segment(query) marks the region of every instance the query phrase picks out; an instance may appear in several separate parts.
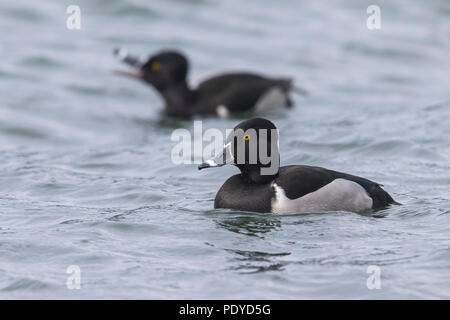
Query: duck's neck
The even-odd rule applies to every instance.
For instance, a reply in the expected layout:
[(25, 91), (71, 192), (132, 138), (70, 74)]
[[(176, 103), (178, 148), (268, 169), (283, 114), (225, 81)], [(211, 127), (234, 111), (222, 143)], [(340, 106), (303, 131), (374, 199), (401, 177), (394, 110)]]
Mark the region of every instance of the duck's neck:
[(272, 181), (277, 177), (278, 173), (278, 170), (275, 174), (271, 175), (262, 175), (261, 172), (261, 166), (255, 165), (247, 165), (243, 166), (237, 165), (241, 172), (241, 174), (244, 179), (249, 182), (260, 184), (268, 183)]
[(162, 95), (166, 103), (166, 107), (170, 109), (171, 108), (180, 108), (187, 107), (192, 104), (194, 100), (194, 96), (195, 92), (189, 88), (188, 84), (184, 81), (179, 83), (171, 85), (171, 86), (161, 91), (161, 95)]

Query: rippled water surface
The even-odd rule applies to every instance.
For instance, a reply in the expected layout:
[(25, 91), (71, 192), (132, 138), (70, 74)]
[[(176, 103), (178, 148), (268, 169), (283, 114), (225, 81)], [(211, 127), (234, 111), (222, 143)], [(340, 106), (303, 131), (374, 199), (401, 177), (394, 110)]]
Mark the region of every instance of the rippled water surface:
[[(447, 0), (418, 1), (380, 1), (382, 30), (371, 31), (366, 28), (367, 3), (363, 1), (304, 2), (294, 1), (196, 1), (79, 0), (82, 21), (81, 30), (66, 29), (66, 3), (51, 1), (1, 1), (0, 6), (0, 298), (9, 298), (311, 298), (450, 298), (450, 147), (450, 4)], [(176, 128), (193, 129), (193, 122), (168, 119), (161, 115), (161, 100), (150, 87), (111, 74), (119, 66), (110, 53), (115, 46), (124, 46), (141, 55), (167, 47), (182, 49), (191, 59), (191, 83), (222, 70), (257, 70), (269, 75), (291, 76), (311, 93), (307, 98), (294, 96), (295, 109), (268, 116), (280, 129), (281, 164), (312, 164), (361, 175), (381, 183), (402, 205), (364, 216), (345, 212), (281, 216), (212, 209), (215, 193), (227, 177), (237, 172), (233, 167), (198, 172), (196, 165), (175, 166), (171, 161), (171, 132)], [(81, 267), (81, 290), (67, 290), (67, 269), (71, 264)], [(369, 290), (366, 285), (370, 264), (381, 269), (381, 290)], [(203, 128), (233, 128), (241, 119), (218, 120), (211, 118), (203, 120)]]

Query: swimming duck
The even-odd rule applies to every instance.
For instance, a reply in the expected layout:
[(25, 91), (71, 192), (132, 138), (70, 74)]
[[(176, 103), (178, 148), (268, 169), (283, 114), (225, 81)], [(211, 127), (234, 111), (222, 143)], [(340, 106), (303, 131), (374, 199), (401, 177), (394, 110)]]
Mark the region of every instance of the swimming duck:
[(143, 81), (156, 89), (165, 101), (165, 113), (170, 116), (179, 117), (188, 117), (196, 115), (208, 115), (225, 117), (234, 112), (261, 112), (282, 107), (291, 107), (292, 103), (289, 94), (292, 90), (302, 94), (307, 94), (305, 90), (293, 86), (292, 80), (287, 78), (279, 78), (275, 79), (252, 73), (226, 73), (212, 77), (202, 82), (195, 88), (191, 88), (187, 82), (187, 77), (189, 64), (187, 59), (182, 53), (173, 50), (160, 52), (152, 56), (145, 62), (141, 62), (139, 58), (131, 55), (124, 49), (115, 49), (114, 53), (120, 60), (134, 69), (129, 71), (116, 71), (121, 75), (131, 77)]
[[(279, 167), (278, 140), (278, 135), (276, 127), (271, 121), (261, 118), (254, 118), (242, 122), (236, 126), (227, 139), (224, 151), (214, 158), (199, 165), (199, 169), (218, 167), (228, 164), (234, 165), (242, 172), (231, 177), (222, 185), (215, 198), (214, 207), (256, 212), (268, 212), (280, 214), (320, 212), (329, 211), (346, 211), (362, 213), (375, 209), (383, 208), (391, 204), (398, 204), (387, 192), (382, 189), (382, 185), (364, 178), (319, 167), (302, 165), (292, 165)], [(269, 163), (265, 154), (271, 158)], [(251, 144), (252, 138), (254, 143), (252, 148)], [(264, 151), (262, 146), (268, 146)], [(252, 149), (254, 158), (252, 159)]]

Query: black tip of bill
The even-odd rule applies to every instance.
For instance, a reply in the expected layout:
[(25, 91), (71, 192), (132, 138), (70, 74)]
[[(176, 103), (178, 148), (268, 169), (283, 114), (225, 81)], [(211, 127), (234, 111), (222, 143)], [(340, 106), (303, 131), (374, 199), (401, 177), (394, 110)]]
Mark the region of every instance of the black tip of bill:
[(135, 68), (141, 68), (143, 64), (138, 57), (128, 54), (128, 51), (124, 48), (117, 47), (113, 49), (113, 55), (118, 59), (126, 64), (127, 64)]
[(117, 47), (113, 49), (113, 55), (120, 59), (121, 60), (123, 60), (127, 55), (127, 50), (123, 48)]
[(205, 162), (203, 163), (198, 166), (198, 170), (202, 170), (203, 169), (208, 168), (211, 166), (207, 163)]

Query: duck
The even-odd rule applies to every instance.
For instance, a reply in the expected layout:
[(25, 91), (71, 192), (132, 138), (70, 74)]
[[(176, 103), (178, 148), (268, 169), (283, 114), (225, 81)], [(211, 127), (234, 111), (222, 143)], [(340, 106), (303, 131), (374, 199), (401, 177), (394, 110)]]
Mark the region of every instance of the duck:
[(303, 95), (307, 94), (306, 90), (295, 86), (291, 78), (271, 78), (259, 74), (247, 72), (233, 72), (220, 74), (207, 79), (200, 83), (194, 88), (188, 84), (187, 79), (189, 68), (189, 62), (184, 54), (176, 50), (163, 50), (151, 56), (145, 61), (128, 53), (125, 48), (116, 48), (113, 52), (118, 59), (132, 68), (131, 70), (118, 70), (114, 72), (120, 75), (137, 79), (153, 87), (159, 94), (165, 102), (164, 113), (169, 116), (183, 118), (187, 118), (195, 116), (217, 116), (223, 118), (229, 117), (230, 114), (251, 112), (262, 113), (275, 109), (292, 107), (293, 104), (289, 92), (294, 91)]
[(338, 211), (344, 211), (364, 214), (373, 210), (385, 208), (391, 205), (400, 205), (384, 190), (382, 185), (365, 178), (320, 167), (305, 165), (291, 165), (279, 167), (280, 159), (278, 144), (278, 129), (271, 121), (263, 118), (253, 118), (239, 123), (228, 136), (223, 150), (216, 157), (199, 164), (198, 169), (219, 167), (229, 164), (234, 165), (240, 170), (240, 174), (233, 175), (224, 183), (217, 193), (213, 204), (216, 209), (222, 208), (253, 212), (283, 214), (308, 213)]

